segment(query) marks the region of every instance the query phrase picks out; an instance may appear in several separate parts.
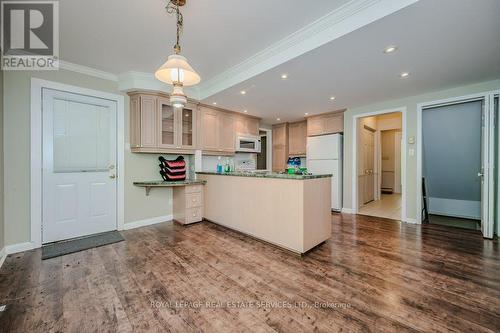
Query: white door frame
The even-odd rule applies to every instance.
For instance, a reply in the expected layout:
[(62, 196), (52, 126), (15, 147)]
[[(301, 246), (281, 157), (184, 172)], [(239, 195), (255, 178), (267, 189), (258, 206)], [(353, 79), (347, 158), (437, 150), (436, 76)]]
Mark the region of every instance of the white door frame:
[(403, 166), (401, 171), (402, 183), (402, 209), (401, 220), (404, 222), (414, 223), (413, 219), (408, 219), (407, 215), (406, 188), (406, 169), (407, 161), (406, 157), (407, 147), (407, 142), (406, 138), (407, 132), (406, 115), (407, 111), (407, 107), (398, 107), (398, 108), (382, 110), (355, 115), (353, 117), (353, 129), (352, 162), (352, 200), (353, 214), (357, 214), (359, 209), (358, 204), (358, 177), (357, 172), (358, 168), (357, 161), (357, 141), (358, 119), (367, 117), (380, 115), (390, 113), (400, 112), (402, 116), (402, 136), (404, 143), (401, 155)]
[[(486, 113), (489, 112), (490, 97), (500, 93), (500, 90), (493, 90), (495, 91), (490, 91), (466, 95), (453, 97), (445, 99), (430, 101), (417, 104), (417, 147), (416, 145), (417, 153), (417, 196), (416, 200), (417, 214), (417, 222), (421, 224), (422, 216), (422, 189), (421, 185), (422, 173), (422, 165), (423, 161), (422, 158), (423, 150), (422, 152), (423, 138), (422, 117), (422, 113), (424, 109), (432, 107), (443, 106), (463, 103), (465, 102), (484, 99), (485, 103)], [(490, 128), (486, 129), (486, 135), (488, 135), (490, 139), (495, 136), (491, 125)], [(492, 148), (488, 153), (489, 157), (488, 160), (491, 160), (491, 158), (495, 153)], [(487, 199), (489, 204), (493, 204), (493, 198), (489, 195)], [(489, 180), (485, 178), (485, 181), (491, 193), (493, 190), (488, 184)], [(493, 168), (493, 164), (485, 167)]]
[(117, 207), (117, 230), (123, 230), (124, 220), (124, 150), (125, 146), (124, 137), (124, 96), (117, 94), (103, 92), (36, 78), (31, 78), (31, 98), (30, 131), (31, 135), (30, 144), (30, 207), (31, 235), (30, 239), (35, 249), (42, 246), (42, 183), (43, 179), (42, 174), (42, 89), (45, 88), (110, 100), (117, 102)]

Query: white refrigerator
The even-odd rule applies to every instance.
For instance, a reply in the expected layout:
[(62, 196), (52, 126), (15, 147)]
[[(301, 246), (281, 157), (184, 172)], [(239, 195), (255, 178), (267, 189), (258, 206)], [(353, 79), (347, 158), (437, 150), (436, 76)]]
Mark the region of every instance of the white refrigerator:
[(332, 189), (332, 210), (340, 211), (342, 207), (342, 174), (343, 136), (340, 134), (331, 134), (333, 135), (316, 136), (307, 138), (307, 164), (308, 172), (315, 174), (333, 174), (331, 187)]

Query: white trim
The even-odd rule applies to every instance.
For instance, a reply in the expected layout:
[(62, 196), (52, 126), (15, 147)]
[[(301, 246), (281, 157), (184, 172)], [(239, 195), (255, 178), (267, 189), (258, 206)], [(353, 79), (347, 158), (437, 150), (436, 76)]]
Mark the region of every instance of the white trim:
[(366, 117), (375, 116), (390, 113), (400, 112), (402, 115), (402, 137), (404, 142), (403, 147), (401, 150), (402, 166), (401, 170), (402, 196), (402, 204), (401, 221), (406, 222), (413, 223), (411, 219), (407, 217), (407, 193), (406, 178), (407, 156), (408, 145), (407, 138), (407, 108), (405, 106), (396, 108), (377, 111), (364, 113), (352, 116), (352, 166), (351, 170), (352, 174), (352, 213), (357, 214), (359, 209), (358, 204), (358, 184), (357, 151), (357, 125), (358, 119)]
[(55, 82), (35, 78), (31, 78), (31, 110), (30, 121), (31, 125), (30, 160), (30, 199), (31, 242), (35, 248), (41, 247), (42, 243), (41, 227), (42, 225), (42, 178), (41, 174), (42, 166), (42, 115), (41, 111), (42, 107), (42, 89), (45, 88), (64, 91), (77, 94), (86, 95), (113, 101), (117, 102), (117, 213), (117, 230), (122, 230), (124, 223), (124, 152), (125, 148), (124, 137), (124, 96)]
[(257, 53), (240, 63), (217, 75), (199, 85), (199, 99), (202, 100), (217, 93), (293, 59), (334, 40), (417, 2), (419, 0), (351, 0), (333, 11)]
[(416, 220), (418, 219), (409, 218), (407, 217), (404, 222), (414, 224), (421, 224)]
[(7, 255), (31, 250), (37, 248), (36, 244), (35, 244), (32, 242), (25, 242), (23, 243), (19, 243), (11, 245), (5, 246), (5, 251)]
[(85, 66), (72, 63), (67, 61), (59, 60), (59, 68), (62, 69), (90, 76), (96, 77), (102, 79), (111, 81), (118, 82), (118, 76), (114, 74)]
[(143, 227), (160, 223), (169, 222), (171, 222), (173, 218), (173, 215), (166, 215), (164, 216), (160, 216), (158, 217), (141, 220), (130, 222), (125, 223), (124, 226), (123, 230), (128, 230)]
[(342, 208), (341, 211), (341, 213), (349, 214), (353, 214), (353, 210), (349, 208)]
[(0, 250), (0, 270), (7, 256), (6, 249), (5, 247)]
[[(422, 156), (423, 135), (422, 120), (422, 113), (424, 109), (432, 107), (456, 104), (476, 100), (484, 100), (487, 105), (489, 96), (494, 95), (499, 93), (498, 89), (493, 91), (490, 91), (448, 98), (444, 99), (418, 103), (417, 106), (417, 127), (416, 138), (417, 147), (416, 145), (417, 153), (417, 170), (416, 174), (417, 186), (417, 194), (416, 203), (417, 213), (416, 211), (418, 221), (422, 221), (422, 190), (421, 186), (422, 172), (422, 165), (423, 161)], [(488, 226), (486, 231), (490, 231)]]

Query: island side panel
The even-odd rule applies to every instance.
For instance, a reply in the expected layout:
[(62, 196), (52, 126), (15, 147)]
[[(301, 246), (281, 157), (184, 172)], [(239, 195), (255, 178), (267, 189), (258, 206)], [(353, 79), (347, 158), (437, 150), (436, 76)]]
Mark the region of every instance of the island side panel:
[(318, 179), (303, 180), (303, 252), (307, 251), (330, 238), (332, 233), (331, 210), (331, 184), (332, 178), (322, 178)]
[(235, 177), (211, 175), (199, 175), (199, 179), (208, 181), (204, 188), (205, 210), (205, 218), (213, 222), (302, 254), (303, 245), (302, 230), (303, 217), (302, 213), (303, 195), (301, 180), (293, 180), (247, 177)]

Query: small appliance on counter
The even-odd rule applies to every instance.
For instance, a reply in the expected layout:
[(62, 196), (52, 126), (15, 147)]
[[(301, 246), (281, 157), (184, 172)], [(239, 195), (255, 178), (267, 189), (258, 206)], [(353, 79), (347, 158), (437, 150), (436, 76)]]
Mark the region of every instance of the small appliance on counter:
[(303, 174), (307, 174), (307, 168), (301, 166), (301, 158), (299, 157), (289, 157), (287, 164), (287, 170), (286, 170), (288, 174), (298, 174), (302, 175)]
[(186, 178), (186, 163), (183, 156), (179, 156), (174, 160), (167, 160), (162, 156), (159, 157), (160, 165), (159, 163), (160, 170), (160, 174), (164, 181), (184, 181)]

